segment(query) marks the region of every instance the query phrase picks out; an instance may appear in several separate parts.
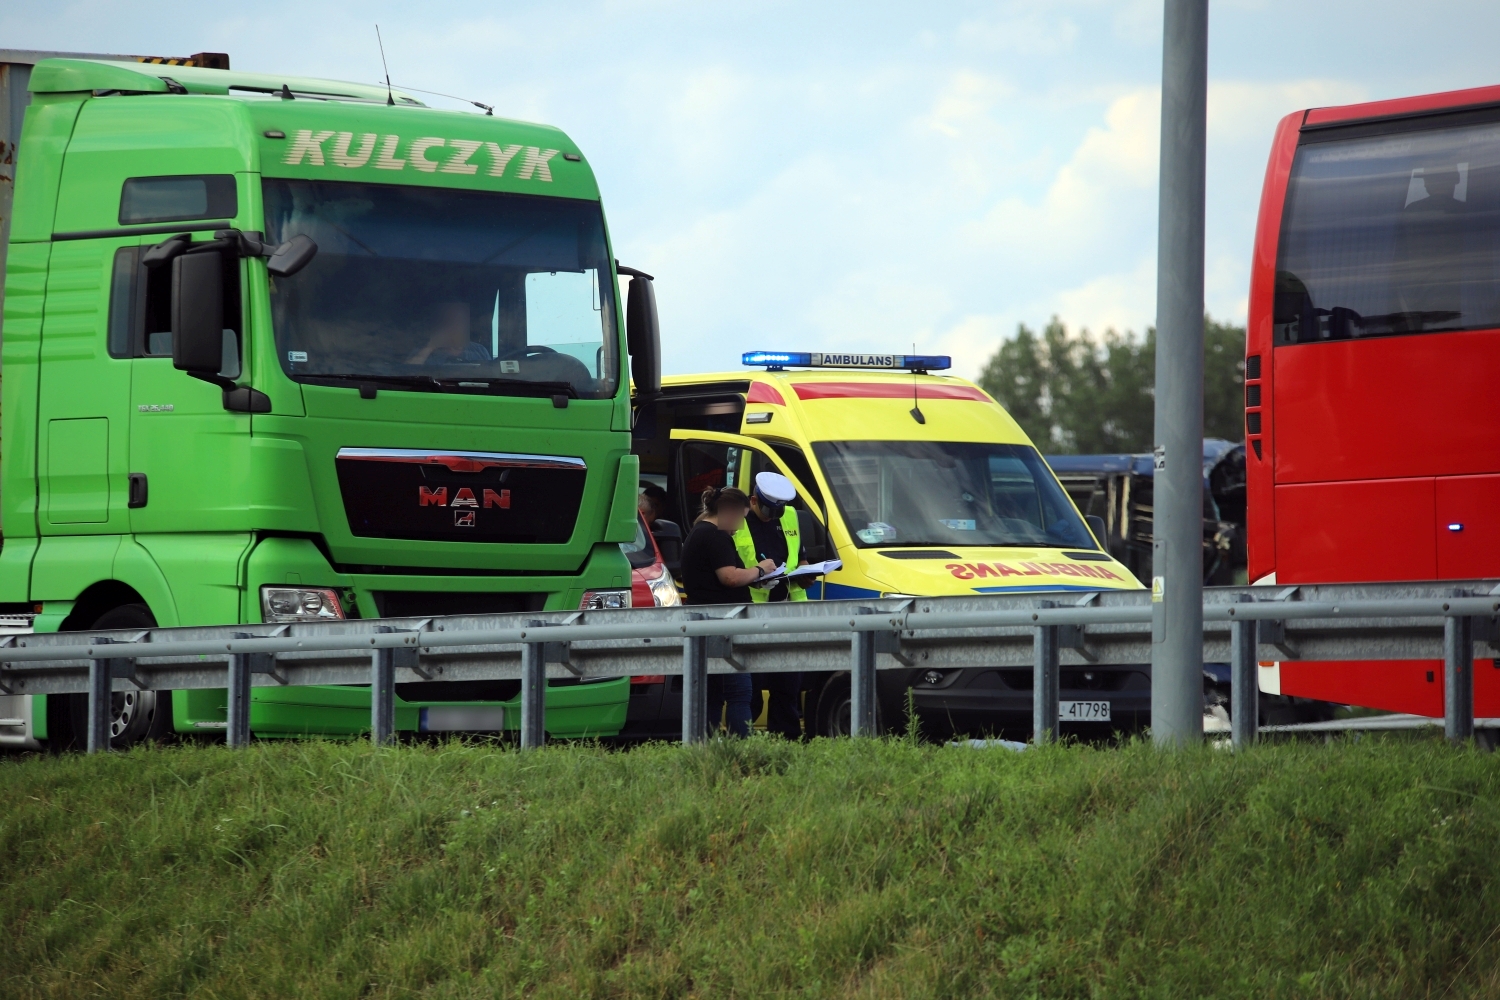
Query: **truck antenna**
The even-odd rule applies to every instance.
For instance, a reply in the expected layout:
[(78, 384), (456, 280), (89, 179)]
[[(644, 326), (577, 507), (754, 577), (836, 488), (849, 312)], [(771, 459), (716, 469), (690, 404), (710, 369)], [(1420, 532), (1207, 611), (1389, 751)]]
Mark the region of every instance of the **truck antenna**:
[(387, 85), (388, 97), (387, 104), (390, 106), (394, 105), (391, 85), (389, 77), (388, 66), (383, 48), (383, 42), (378, 24), (375, 25), (377, 33), (377, 41), (382, 59), (382, 64), (385, 75), (385, 81)]
[(443, 97), (469, 104), (484, 110), (487, 116), (493, 116), (493, 106), (473, 100), (443, 93), (426, 90), (419, 88), (403, 86), (403, 91), (410, 90), (420, 93)]
[[(920, 409), (918, 371), (914, 368), (912, 369), (913, 383), (913, 393), (914, 405), (910, 411), (910, 414), (917, 423), (925, 425), (925, 416)], [(916, 346), (914, 341), (912, 352), (914, 356), (916, 353)]]

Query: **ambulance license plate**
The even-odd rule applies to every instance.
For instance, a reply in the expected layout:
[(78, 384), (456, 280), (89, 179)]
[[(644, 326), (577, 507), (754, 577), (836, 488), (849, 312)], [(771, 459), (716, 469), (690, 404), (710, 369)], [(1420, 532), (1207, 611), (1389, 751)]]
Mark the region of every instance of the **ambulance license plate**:
[(1100, 721), (1107, 722), (1111, 721), (1111, 702), (1106, 701), (1060, 701), (1059, 706), (1059, 721), (1095, 722)]

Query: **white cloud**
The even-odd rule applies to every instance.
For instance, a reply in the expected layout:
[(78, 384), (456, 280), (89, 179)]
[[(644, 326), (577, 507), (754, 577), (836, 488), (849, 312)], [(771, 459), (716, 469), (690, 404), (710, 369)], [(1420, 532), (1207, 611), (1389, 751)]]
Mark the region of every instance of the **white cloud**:
[(992, 314), (977, 314), (965, 316), (945, 330), (932, 332), (920, 342), (923, 352), (951, 355), (953, 362), (952, 374), (972, 379), (976, 379), (1001, 342), (1015, 333), (1015, 321), (1008, 317)]
[(1154, 201), (1159, 121), (1159, 99), (1154, 88), (1139, 88), (1115, 98), (1105, 112), (1102, 126), (1089, 127), (1068, 160), (1058, 168), (1039, 203), (1012, 196), (1004, 198), (978, 221), (966, 227), (968, 238), (978, 246), (1024, 261), (1033, 269), (1039, 263), (1062, 269), (1083, 259), (1119, 258), (1118, 240), (1131, 234), (1141, 207)]
[(1059, 292), (1053, 297), (1057, 304), (1056, 314), (1066, 322), (1071, 330), (1086, 328), (1098, 333), (1111, 328), (1121, 332), (1132, 330), (1140, 334), (1152, 323), (1155, 310), (1157, 268), (1155, 254), (1147, 254), (1140, 257), (1132, 268), (1095, 277), (1079, 286)]
[(962, 47), (994, 52), (1023, 53), (1029, 55), (1056, 56), (1072, 48), (1078, 37), (1078, 26), (1071, 17), (1035, 8), (1034, 4), (1010, 4), (1010, 16), (966, 20), (959, 25), (955, 34), (956, 41)]

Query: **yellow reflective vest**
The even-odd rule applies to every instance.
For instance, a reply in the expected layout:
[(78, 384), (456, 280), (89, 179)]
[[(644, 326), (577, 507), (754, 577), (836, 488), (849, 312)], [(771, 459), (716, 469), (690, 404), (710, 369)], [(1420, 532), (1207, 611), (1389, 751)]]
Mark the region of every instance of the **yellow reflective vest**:
[[(800, 542), (800, 526), (797, 510), (788, 504), (781, 517), (781, 525), (788, 549), (786, 568), (790, 572), (799, 566)], [(756, 557), (755, 547), (748, 523), (744, 523), (732, 536), (735, 546), (744, 566), (748, 568), (755, 567), (759, 561)], [(792, 601), (808, 601), (805, 587), (788, 580), (788, 599)], [(770, 590), (751, 586), (750, 591), (753, 602), (762, 603), (769, 601)], [(747, 512), (747, 518), (758, 516), (752, 510)]]

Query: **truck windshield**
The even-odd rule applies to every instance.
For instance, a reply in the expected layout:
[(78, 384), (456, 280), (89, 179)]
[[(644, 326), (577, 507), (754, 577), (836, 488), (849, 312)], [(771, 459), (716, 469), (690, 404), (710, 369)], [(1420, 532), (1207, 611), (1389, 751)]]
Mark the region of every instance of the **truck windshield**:
[(286, 372), (299, 381), (340, 385), (353, 381), (406, 390), (509, 394), (564, 394), (581, 398), (610, 398), (616, 390), (618, 365), (614, 295), (600, 205), (579, 200), (433, 188), (265, 178), (263, 185), (268, 241), (281, 242), (303, 233), (318, 243), (317, 257), (295, 276), (271, 279), (271, 308), (279, 357)]
[(895, 546), (1017, 546), (1097, 549), (1091, 534), (1035, 449), (1027, 446), (979, 443), (856, 441), (814, 443), (814, 449), (850, 533), (860, 547)]
[(1274, 305), (1274, 342), (1279, 345), (1394, 335), (1500, 327), (1500, 162), (1500, 123), (1485, 124), (1306, 142), (1298, 149), (1290, 178), (1279, 246)]

